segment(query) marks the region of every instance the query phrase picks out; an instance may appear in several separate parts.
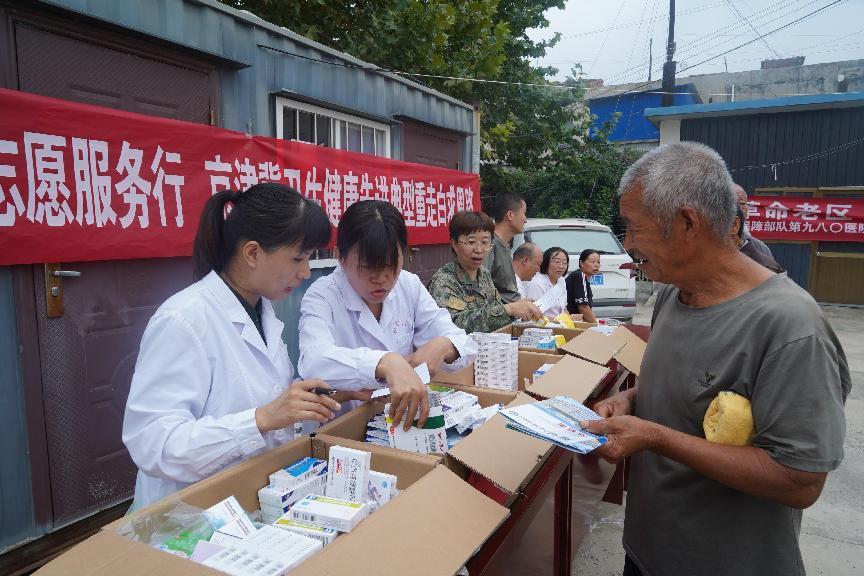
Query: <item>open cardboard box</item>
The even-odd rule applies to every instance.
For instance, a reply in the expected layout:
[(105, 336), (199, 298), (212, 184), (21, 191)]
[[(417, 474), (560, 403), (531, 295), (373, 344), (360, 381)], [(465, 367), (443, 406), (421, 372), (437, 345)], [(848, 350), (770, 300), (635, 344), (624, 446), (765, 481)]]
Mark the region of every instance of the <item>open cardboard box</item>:
[[(507, 428), (507, 419), (497, 414), (453, 447), (444, 458), (448, 467), (495, 501), (509, 507), (513, 504), (526, 485), (530, 482), (554, 449), (553, 444)], [(508, 406), (516, 406), (537, 401), (528, 395), (520, 391)]]
[[(385, 404), (378, 402), (367, 402), (345, 414), (324, 425), (316, 431), (316, 437), (328, 436), (346, 440), (345, 446), (357, 449), (366, 450), (365, 446), (373, 446), (381, 450), (391, 450), (398, 453), (411, 454), (415, 453), (401, 450), (377, 446), (364, 442), (368, 422), (375, 416), (383, 411)], [(472, 386), (446, 384), (444, 385), (476, 395), (481, 406), (486, 407), (496, 404), (508, 405), (516, 396), (516, 392), (483, 388)]]
[[(587, 366), (579, 364), (575, 367), (581, 370), (569, 374), (569, 378), (541, 379), (538, 383), (533, 384), (533, 375), (535, 371), (545, 364), (556, 364), (568, 356), (565, 355), (519, 351), (518, 356), (518, 380), (519, 390), (544, 399), (562, 395), (567, 395), (583, 401), (578, 395), (587, 382), (593, 383), (591, 390), (597, 387), (609, 374), (608, 369), (602, 369), (602, 375), (598, 378), (600, 372), (591, 365)], [(433, 379), (434, 384), (469, 386), (472, 390), (490, 390), (486, 388), (479, 388), (474, 385), (474, 369), (473, 364), (460, 371), (452, 373), (439, 372)], [(590, 394), (585, 394), (586, 399)]]
[(561, 395), (566, 395), (583, 403), (594, 394), (595, 390), (602, 389), (601, 385), (606, 383), (608, 378), (614, 375), (609, 368), (569, 355), (563, 357), (538, 380), (527, 389), (532, 395), (546, 399)]
[[(506, 519), (509, 511), (472, 488), (441, 464), (441, 457), (407, 453), (364, 444), (364, 449), (372, 453), (372, 469), (397, 475), (400, 495), (365, 520), (351, 533), (340, 536), (335, 542), (294, 570), (291, 574), (304, 576), (347, 573), (372, 574), (388, 572), (395, 566), (411, 566), (412, 573), (429, 576), (451, 576), (458, 571)], [(257, 509), (257, 490), (268, 483), (270, 473), (305, 456), (326, 458), (330, 449), (339, 439), (316, 437), (298, 439), (258, 457), (248, 460), (185, 489), (151, 506), (107, 526), (100, 532), (49, 563), (37, 572), (40, 576), (114, 576), (121, 573), (142, 576), (218, 575), (222, 573), (125, 538), (114, 530), (123, 522), (170, 506), (180, 501), (203, 509), (233, 494), (247, 511)], [(448, 506), (440, 506), (441, 498), (446, 498)], [(429, 561), (416, 562), (419, 557)]]
[[(568, 342), (596, 324), (584, 322), (574, 322), (576, 329), (551, 327), (553, 335), (563, 335)], [(539, 327), (532, 324), (510, 324), (495, 331), (495, 332), (508, 334), (512, 337), (521, 337), (526, 328)], [(562, 352), (555, 350), (527, 347), (520, 347), (519, 350), (529, 352), (553, 354), (564, 354)]]
[(599, 332), (588, 330), (561, 347), (561, 351), (573, 356), (579, 357), (594, 363), (604, 365), (616, 370), (615, 362), (618, 362), (638, 377), (641, 364), (647, 345), (644, 341), (625, 326), (620, 326), (610, 335), (605, 335)]
[[(467, 482), (497, 502), (508, 507), (515, 501), (521, 490), (532, 478), (554, 448), (551, 444), (506, 428), (506, 420), (497, 414), (447, 452), (453, 457), (446, 460), (448, 467)], [(367, 421), (383, 410), (384, 405), (380, 403), (366, 403), (317, 430), (316, 438), (326, 439), (328, 443), (340, 442), (346, 447), (361, 449), (370, 445), (364, 442)], [(511, 406), (537, 401), (524, 393), (481, 388), (469, 385), (445, 384), (456, 389), (477, 395), (481, 406), (486, 407), (496, 403)], [(389, 450), (382, 447), (376, 447), (380, 450)]]

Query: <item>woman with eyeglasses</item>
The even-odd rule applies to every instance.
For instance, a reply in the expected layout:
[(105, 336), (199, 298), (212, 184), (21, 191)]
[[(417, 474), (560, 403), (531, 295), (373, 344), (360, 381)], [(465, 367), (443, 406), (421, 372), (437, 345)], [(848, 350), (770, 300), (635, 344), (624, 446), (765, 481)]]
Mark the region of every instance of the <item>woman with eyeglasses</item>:
[(565, 282), (565, 278), (569, 265), (569, 256), (563, 248), (553, 247), (545, 250), (540, 270), (526, 286), (526, 296), (534, 301), (538, 300), (555, 287), (559, 296), (555, 304), (544, 312), (547, 318), (553, 319), (560, 315), (566, 308), (567, 302), (567, 294)]
[(463, 211), (455, 214), (449, 225), (451, 244), (456, 258), (437, 271), (429, 282), (429, 291), (438, 305), (448, 311), (454, 323), (468, 332), (492, 332), (512, 322), (514, 318), (533, 320), (542, 319), (542, 313), (530, 300), (522, 299), (505, 305), (494, 284), (490, 273), (483, 265), (484, 259), (492, 247), (492, 235), (495, 229), (493, 221), (485, 213), (473, 211)]

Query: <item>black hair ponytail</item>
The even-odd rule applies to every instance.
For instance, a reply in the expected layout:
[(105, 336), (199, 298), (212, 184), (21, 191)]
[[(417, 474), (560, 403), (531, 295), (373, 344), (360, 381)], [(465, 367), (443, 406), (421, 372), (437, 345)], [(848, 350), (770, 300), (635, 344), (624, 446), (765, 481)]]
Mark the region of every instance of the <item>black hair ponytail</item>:
[(195, 279), (201, 279), (211, 271), (221, 272), (227, 267), (242, 242), (255, 241), (268, 251), (300, 242), (303, 251), (324, 247), (330, 242), (331, 230), (327, 216), (318, 204), (304, 197), (291, 188), (275, 183), (262, 183), (253, 186), (244, 192), (229, 190), (218, 192), (209, 199), (204, 207), (194, 243), (193, 256)]
[(202, 278), (212, 270), (222, 271), (225, 264), (223, 225), (225, 212), (227, 203), (234, 201), (236, 192), (228, 189), (214, 194), (206, 203), (202, 213), (194, 244), (193, 252), (194, 274), (196, 280)]

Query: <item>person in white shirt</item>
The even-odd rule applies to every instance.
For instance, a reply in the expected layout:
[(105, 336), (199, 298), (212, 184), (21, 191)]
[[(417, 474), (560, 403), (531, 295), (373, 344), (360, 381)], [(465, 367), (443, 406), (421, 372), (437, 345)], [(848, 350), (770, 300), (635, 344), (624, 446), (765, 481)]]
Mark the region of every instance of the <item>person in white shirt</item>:
[(542, 264), (543, 254), (539, 246), (531, 242), (524, 242), (516, 248), (512, 255), (513, 263), (513, 267), (516, 274), (517, 285), (521, 298), (528, 298), (526, 286), (539, 271)]
[(438, 306), (416, 275), (402, 270), (407, 244), (407, 231), (403, 217), (393, 205), (382, 201), (368, 200), (355, 203), (346, 210), (338, 226), (337, 241), (339, 264), (335, 271), (313, 283), (304, 295), (301, 305), (299, 370), (301, 374), (316, 374), (339, 390), (367, 390), (387, 386), (390, 390), (390, 415), (397, 426), (403, 421), (406, 431), (416, 418), (420, 427), (424, 424), (429, 410), (427, 389), (413, 368), (425, 363), (433, 375), (441, 369), (453, 371), (466, 367), (476, 356), (476, 345), (461, 328), (454, 325), (447, 311)]
[(557, 247), (551, 247), (544, 252), (540, 270), (528, 284), (527, 291), (528, 298), (536, 301), (555, 287), (559, 296), (553, 306), (547, 309), (544, 313), (547, 318), (554, 319), (566, 309), (567, 302), (566, 295), (565, 276), (569, 267), (569, 256), (563, 248)]
[(193, 247), (197, 282), (168, 299), (154, 314), (144, 331), (124, 415), (122, 439), (138, 469), (133, 510), (147, 505), (224, 468), (292, 439), (294, 422), (309, 420), (324, 422), (340, 409), (340, 401), (365, 398), (361, 393), (343, 393), (332, 398), (313, 393), (313, 389), (329, 387), (321, 379), (293, 382), (293, 367), (281, 337), (283, 325), (275, 316), (271, 302), (282, 299), (310, 275), (309, 260), (312, 250), (327, 245), (331, 227), (322, 209), (290, 188), (272, 183), (255, 185), (243, 193), (225, 190), (212, 196), (205, 205)]

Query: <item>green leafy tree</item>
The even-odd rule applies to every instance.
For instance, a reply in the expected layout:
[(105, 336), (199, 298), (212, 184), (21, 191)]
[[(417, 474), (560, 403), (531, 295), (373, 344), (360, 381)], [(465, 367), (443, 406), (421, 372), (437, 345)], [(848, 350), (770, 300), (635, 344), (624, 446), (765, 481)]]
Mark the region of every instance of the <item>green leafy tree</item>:
[[(546, 12), (552, 8), (563, 8), (566, 0), (222, 0), (228, 5), (249, 11), (266, 20), (381, 67), (404, 73), (447, 77), (413, 76), (416, 80), (466, 102), (479, 103), (481, 110), (481, 175), (485, 200), (504, 190), (516, 190), (528, 199), (531, 216), (562, 217), (590, 217), (612, 224), (616, 213), (613, 200), (615, 186), (630, 156), (608, 145), (608, 127), (589, 135), (591, 120), (576, 69), (563, 85), (546, 80), (558, 70), (532, 64), (559, 40), (557, 35), (547, 41), (532, 41), (527, 31), (547, 27)], [(460, 78), (491, 80), (504, 83), (476, 82)]]

